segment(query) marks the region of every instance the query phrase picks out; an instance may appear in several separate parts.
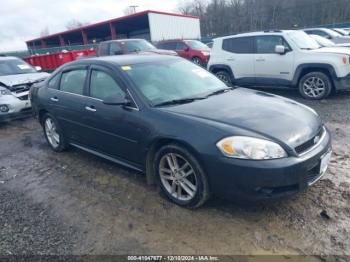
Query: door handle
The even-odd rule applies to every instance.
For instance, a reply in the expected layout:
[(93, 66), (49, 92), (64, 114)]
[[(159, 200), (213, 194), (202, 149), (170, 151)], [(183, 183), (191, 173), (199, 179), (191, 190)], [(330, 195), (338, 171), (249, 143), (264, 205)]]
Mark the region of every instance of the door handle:
[(227, 61), (235, 61), (235, 59), (233, 58), (227, 58)]
[(58, 102), (60, 100), (56, 97), (51, 97), (50, 100), (54, 102)]
[(255, 60), (258, 62), (264, 62), (266, 60), (262, 58), (260, 58)]
[(97, 110), (92, 106), (87, 106), (84, 108), (88, 111), (92, 112), (96, 112)]

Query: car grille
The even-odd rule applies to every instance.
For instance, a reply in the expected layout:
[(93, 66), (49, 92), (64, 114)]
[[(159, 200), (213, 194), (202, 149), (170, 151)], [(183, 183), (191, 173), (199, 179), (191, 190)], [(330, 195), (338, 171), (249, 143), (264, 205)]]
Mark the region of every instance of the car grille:
[(18, 85), (16, 86), (12, 86), (10, 89), (10, 91), (16, 93), (16, 94), (24, 92), (29, 91), (30, 87), (30, 85)]
[(23, 101), (25, 101), (29, 99), (29, 96), (27, 95), (22, 96), (19, 97), (17, 98)]
[[(320, 139), (321, 139), (324, 134), (325, 130), (323, 126), (318, 133), (313, 137), (311, 139), (296, 147), (295, 146), (295, 150), (297, 154), (301, 154), (307, 151), (312, 148), (315, 144), (317, 144), (319, 140)], [(316, 137), (320, 138), (317, 140)]]
[(319, 179), (322, 174), (320, 172), (320, 164), (317, 165), (308, 171), (307, 176), (307, 181), (308, 185), (312, 185), (314, 183)]

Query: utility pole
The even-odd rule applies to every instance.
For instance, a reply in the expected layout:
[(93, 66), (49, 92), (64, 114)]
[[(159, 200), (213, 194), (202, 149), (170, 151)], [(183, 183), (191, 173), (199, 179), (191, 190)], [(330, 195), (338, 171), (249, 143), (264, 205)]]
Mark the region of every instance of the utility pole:
[(136, 8), (139, 6), (135, 5), (131, 5), (130, 7), (129, 5), (130, 12), (131, 14), (136, 13)]

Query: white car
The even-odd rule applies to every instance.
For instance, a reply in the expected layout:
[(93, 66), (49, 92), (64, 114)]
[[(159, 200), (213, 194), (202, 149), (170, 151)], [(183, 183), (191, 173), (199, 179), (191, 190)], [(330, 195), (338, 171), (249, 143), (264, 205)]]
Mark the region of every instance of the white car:
[(31, 114), (31, 104), (28, 96), (31, 85), (35, 83), (43, 80), (49, 76), (49, 74), (44, 72), (37, 72), (37, 70), (22, 60), (15, 57), (0, 57), (0, 122), (3, 122), (12, 119), (25, 116)]
[(308, 35), (311, 37), (315, 40), (316, 40), (318, 44), (319, 44), (323, 47), (350, 47), (350, 43), (338, 44), (336, 44), (330, 40), (324, 37), (317, 35)]
[(331, 29), (325, 28), (309, 28), (307, 29), (303, 29), (303, 31), (310, 35), (318, 35), (326, 38), (331, 40), (335, 43), (337, 44), (346, 43), (350, 43), (350, 36), (345, 36), (340, 33), (335, 31)]
[(334, 90), (350, 89), (350, 48), (328, 48), (322, 47), (313, 39), (303, 31), (287, 30), (283, 31), (271, 31), (247, 33), (223, 37), (215, 39), (208, 65), (208, 70), (216, 75), (226, 83), (244, 86), (282, 86), (298, 88), (300, 93), (304, 98), (311, 99), (321, 99), (325, 98)]

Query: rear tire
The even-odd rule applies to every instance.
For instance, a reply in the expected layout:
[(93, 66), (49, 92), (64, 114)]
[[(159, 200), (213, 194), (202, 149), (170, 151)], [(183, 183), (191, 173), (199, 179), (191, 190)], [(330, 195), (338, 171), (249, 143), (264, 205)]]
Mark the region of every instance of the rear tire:
[(319, 100), (324, 99), (329, 96), (333, 88), (332, 83), (330, 79), (325, 73), (319, 72), (311, 72), (306, 74), (300, 79), (298, 88), (300, 93), (303, 98), (311, 100)]
[(44, 133), (46, 140), (53, 151), (57, 152), (61, 152), (66, 150), (68, 147), (68, 143), (67, 143), (64, 135), (56, 119), (50, 114), (46, 113), (42, 118), (42, 124)]
[(217, 77), (218, 78), (226, 84), (226, 85), (231, 86), (232, 86), (233, 83), (232, 82), (230, 74), (225, 70), (219, 70), (221, 71), (217, 71), (215, 74)]
[(210, 195), (207, 177), (200, 164), (194, 156), (185, 148), (176, 144), (170, 144), (162, 147), (156, 152), (154, 164), (155, 176), (159, 186), (167, 198), (178, 205), (181, 206), (194, 209), (199, 207), (206, 202)]

